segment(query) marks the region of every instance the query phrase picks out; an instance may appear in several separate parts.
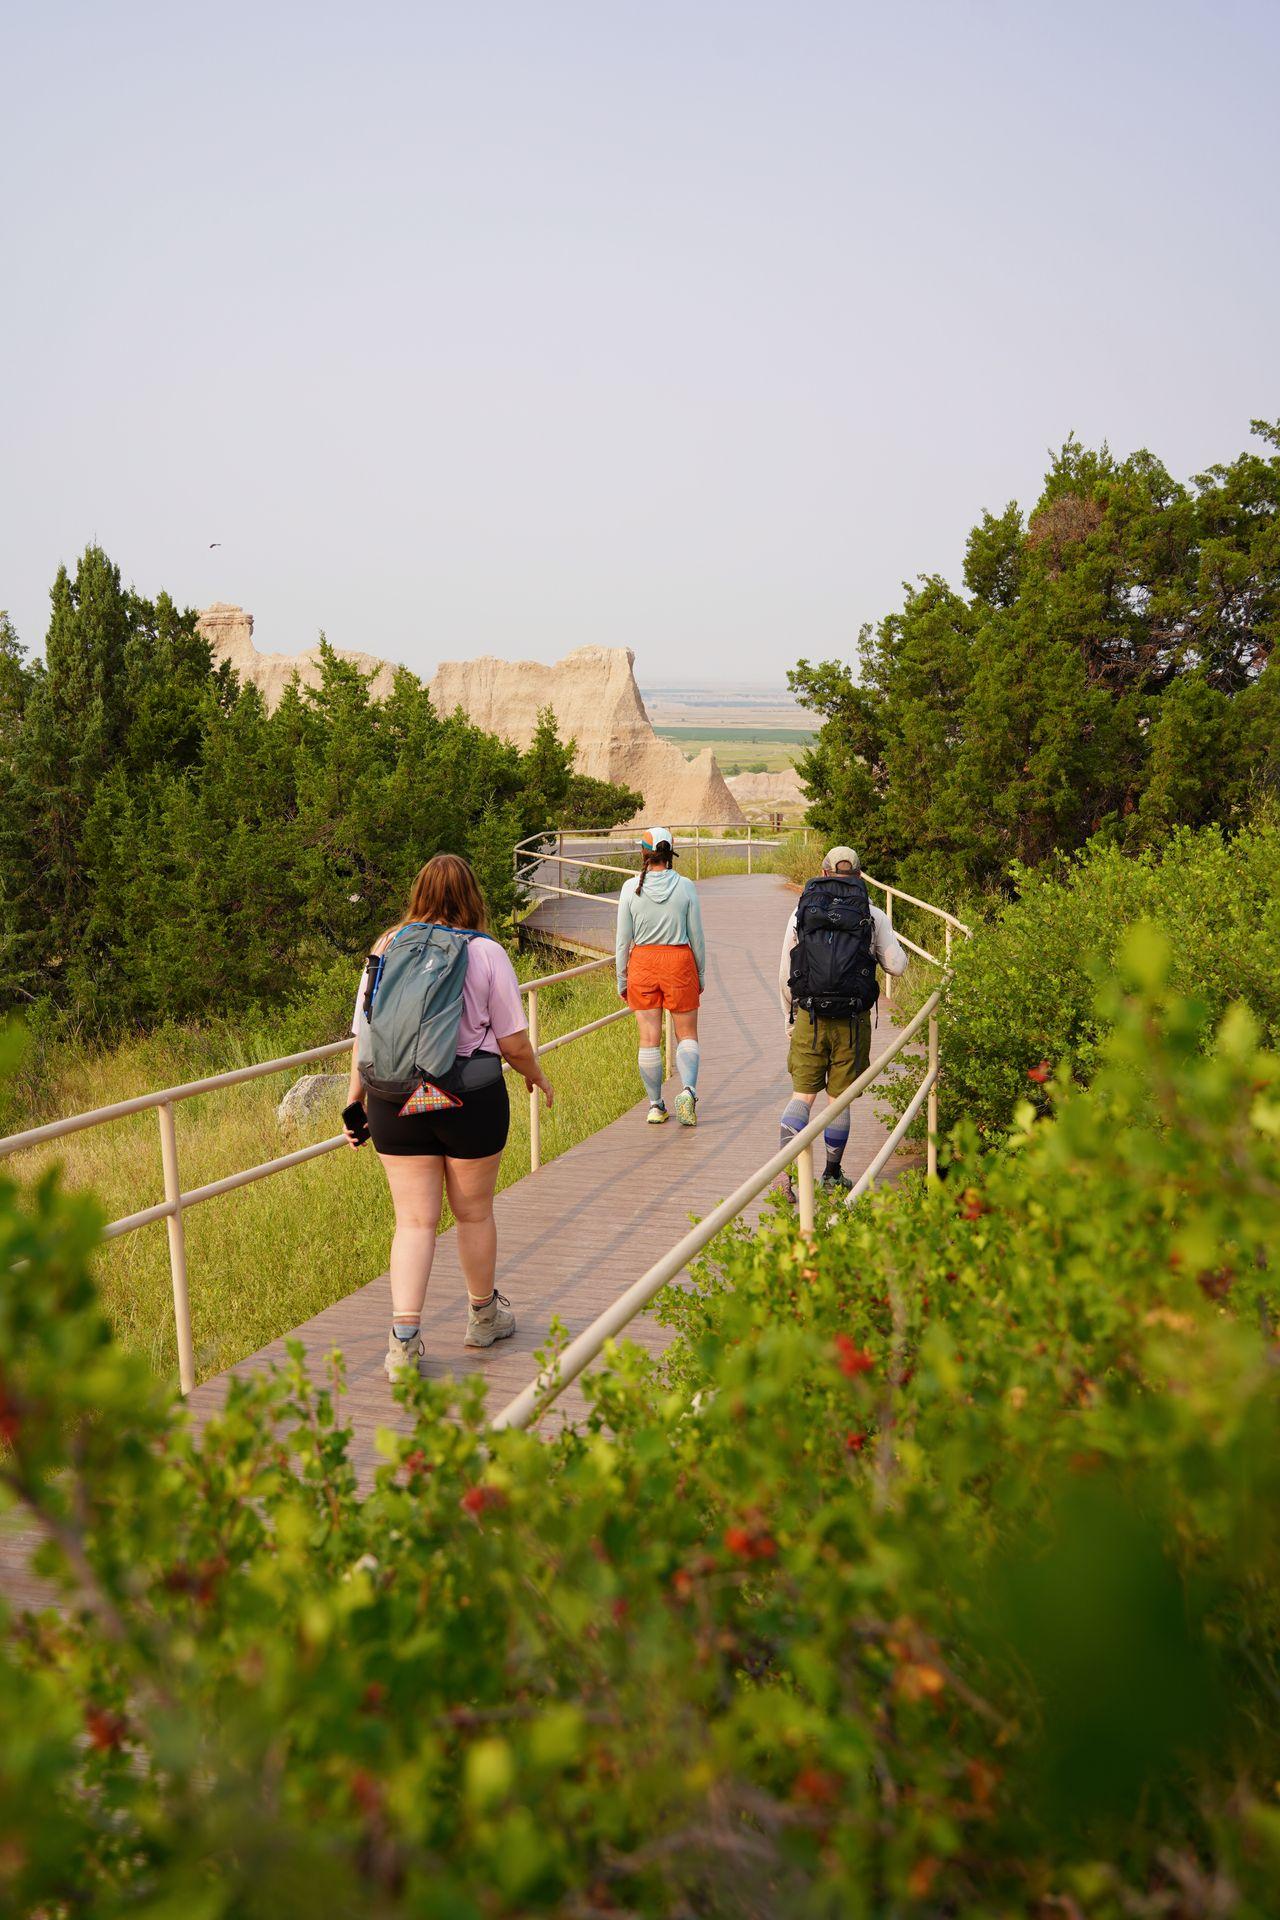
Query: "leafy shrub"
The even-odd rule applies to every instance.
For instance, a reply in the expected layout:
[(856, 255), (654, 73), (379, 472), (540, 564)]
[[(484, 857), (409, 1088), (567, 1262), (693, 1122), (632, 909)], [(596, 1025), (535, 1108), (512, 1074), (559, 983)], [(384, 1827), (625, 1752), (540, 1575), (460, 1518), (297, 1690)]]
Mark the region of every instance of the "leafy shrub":
[(1097, 1068), (1105, 1035), (1094, 998), (1098, 979), (1112, 970), (1126, 931), (1141, 918), (1161, 926), (1169, 940), (1174, 981), (1180, 992), (1197, 996), (1215, 1021), (1233, 999), (1243, 998), (1257, 1014), (1270, 1044), (1280, 1042), (1280, 826), (1266, 822), (1227, 840), (1217, 829), (1175, 832), (1162, 851), (1129, 858), (1114, 848), (1094, 845), (1056, 867), (1017, 873), (1018, 897), (952, 947), (953, 972), (943, 999), (941, 1109), (944, 1127), (968, 1117), (988, 1136), (1006, 1130), (1016, 1105), (1033, 1090), (1027, 1073), (1044, 1061), (1086, 1082)]
[(233, 1915), (836, 1914), (1264, 1915), (1280, 1857), (1275, 1700), (1280, 1629), (1280, 1399), (1273, 1250), (1280, 1238), (1280, 1066), (1236, 1009), (1209, 1050), (1198, 1013), (1167, 993), (1150, 939), (1128, 955), (1143, 991), (1106, 1009), (1106, 1059), (1091, 1091), (1064, 1093), (1055, 1120), (1022, 1113), (1020, 1147), (981, 1158), (960, 1138), (957, 1180), (878, 1195), (802, 1240), (785, 1217), (729, 1240), (668, 1307), (678, 1338), (657, 1366), (631, 1351), (598, 1383), (592, 1419), (555, 1441), (481, 1434), (479, 1388), (416, 1387), (417, 1431), (386, 1439), (376, 1489), (360, 1500), (346, 1463), (334, 1392), (288, 1375), (234, 1386), (225, 1413), (194, 1440), (107, 1339), (85, 1277), (94, 1220), (47, 1180), (29, 1197), (0, 1186), (2, 1484), (55, 1531), (46, 1566), (80, 1583), (75, 1613), (9, 1627), (0, 1661), (0, 1871), (11, 1911)]

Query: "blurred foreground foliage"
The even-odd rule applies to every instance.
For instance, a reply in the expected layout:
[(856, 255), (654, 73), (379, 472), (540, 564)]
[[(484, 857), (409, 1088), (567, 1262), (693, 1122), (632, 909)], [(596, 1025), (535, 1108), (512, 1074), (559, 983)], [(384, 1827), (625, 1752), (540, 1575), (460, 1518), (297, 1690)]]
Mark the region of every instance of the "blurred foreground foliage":
[(483, 1434), (481, 1388), (416, 1386), (417, 1430), (386, 1440), (376, 1488), (359, 1498), (341, 1438), (340, 1379), (236, 1382), (224, 1413), (194, 1441), (144, 1365), (112, 1345), (89, 1276), (98, 1217), (47, 1177), (29, 1194), (0, 1187), (0, 1472), (8, 1498), (48, 1530), (43, 1569), (68, 1587), (67, 1611), (7, 1620), (0, 1669), (0, 1908), (21, 1915), (271, 1916), (917, 1915), (1264, 1920), (1279, 1878), (1280, 1294), (1280, 1068), (1246, 1009), (1229, 1008), (1207, 1046), (1204, 1009), (1171, 990), (1166, 945), (1145, 927), (1129, 937), (1092, 1087), (1061, 1084), (1051, 1117), (1019, 1109), (1016, 1145), (988, 1154), (960, 1129), (944, 1184), (883, 1192), (800, 1237), (788, 1217), (730, 1238), (664, 1309), (677, 1337), (660, 1363), (627, 1349), (596, 1383), (590, 1422), (556, 1440)]

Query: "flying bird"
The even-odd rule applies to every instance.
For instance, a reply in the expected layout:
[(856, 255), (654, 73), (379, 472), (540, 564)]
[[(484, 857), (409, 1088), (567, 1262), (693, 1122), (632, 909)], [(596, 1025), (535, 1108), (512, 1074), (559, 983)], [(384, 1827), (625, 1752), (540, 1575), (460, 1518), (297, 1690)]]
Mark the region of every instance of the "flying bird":
[(210, 550), (216, 547), (220, 547), (222, 544), (219, 540), (214, 542), (209, 543)]

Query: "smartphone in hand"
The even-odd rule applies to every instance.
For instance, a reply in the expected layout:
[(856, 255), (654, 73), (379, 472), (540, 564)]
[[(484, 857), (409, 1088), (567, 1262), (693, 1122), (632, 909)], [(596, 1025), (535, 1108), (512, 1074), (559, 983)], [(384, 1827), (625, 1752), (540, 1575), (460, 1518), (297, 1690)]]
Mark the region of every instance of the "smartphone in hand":
[(341, 1117), (344, 1124), (354, 1137), (356, 1145), (362, 1144), (371, 1137), (366, 1114), (363, 1102), (355, 1101), (344, 1108)]

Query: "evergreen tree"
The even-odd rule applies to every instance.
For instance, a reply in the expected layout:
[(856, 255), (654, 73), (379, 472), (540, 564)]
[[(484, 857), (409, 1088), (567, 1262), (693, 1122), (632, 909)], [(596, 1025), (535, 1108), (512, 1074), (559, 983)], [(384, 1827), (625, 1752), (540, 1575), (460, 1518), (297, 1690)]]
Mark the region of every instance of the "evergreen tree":
[(90, 547), (72, 576), (58, 573), (45, 664), (28, 669), (9, 623), (0, 624), (0, 1008), (46, 998), (96, 1029), (236, 1009), (289, 996), (339, 956), (354, 956), (401, 911), (412, 875), (432, 854), (446, 849), (471, 857), (499, 920), (515, 906), (513, 852), (516, 841), (582, 806), (602, 825), (633, 815), (640, 796), (573, 773), (573, 742), (561, 743), (548, 711), (527, 754), (456, 715), (441, 719), (421, 682), (401, 669), (385, 702), (372, 699), (366, 677), (320, 640), (320, 685), (287, 688), (274, 713), (224, 666), (216, 670), (191, 614), (162, 593), (152, 604), (126, 588), (105, 553)]
[(909, 886), (1003, 885), (1012, 871), (1100, 834), (1138, 846), (1179, 825), (1237, 820), (1257, 794), (1277, 788), (1280, 749), (1271, 658), (1280, 629), (1280, 427), (1253, 422), (1268, 452), (1247, 454), (1181, 485), (1146, 451), (1122, 460), (1069, 439), (1052, 462), (1039, 499), (1025, 522), (1015, 502), (983, 516), (966, 543), (963, 594), (931, 575), (907, 590), (902, 609), (861, 633), (858, 665), (801, 661), (791, 675), (792, 688), (824, 724), (798, 768), (810, 796), (810, 819), (826, 833), (858, 844)]

